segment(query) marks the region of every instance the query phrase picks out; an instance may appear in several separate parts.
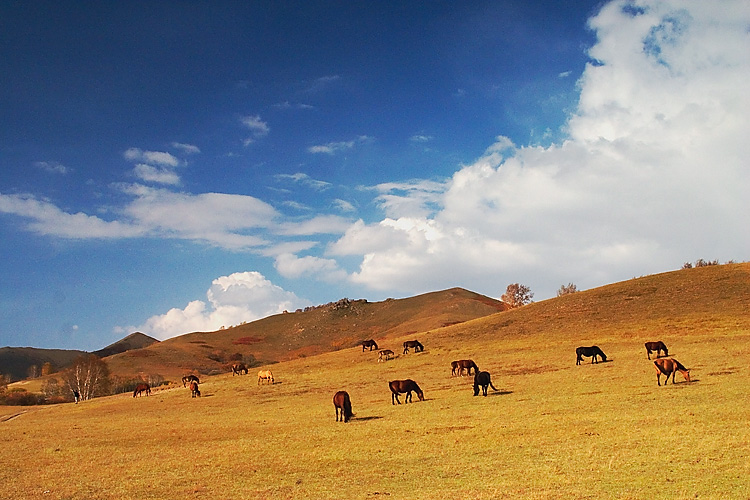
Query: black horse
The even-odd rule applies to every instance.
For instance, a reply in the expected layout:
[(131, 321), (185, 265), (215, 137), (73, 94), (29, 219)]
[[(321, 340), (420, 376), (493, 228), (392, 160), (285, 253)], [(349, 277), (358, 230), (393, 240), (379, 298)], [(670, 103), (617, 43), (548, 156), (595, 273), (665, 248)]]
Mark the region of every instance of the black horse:
[(336, 416), (336, 421), (339, 422), (339, 411), (340, 413), (342, 422), (348, 422), (351, 418), (353, 416), (352, 407), (349, 394), (345, 391), (339, 391), (335, 393), (333, 399), (333, 403), (335, 408)]
[(598, 363), (597, 356), (601, 357), (603, 362), (607, 362), (607, 357), (601, 349), (597, 346), (591, 346), (589, 347), (580, 347), (576, 348), (576, 365), (580, 365), (583, 356), (592, 357), (592, 363)]
[(368, 347), (371, 352), (373, 349), (377, 350), (379, 349), (378, 344), (372, 339), (368, 339), (370, 340), (364, 340), (362, 343), (362, 351), (364, 352)]
[(414, 352), (420, 352), (424, 351), (424, 347), (419, 341), (415, 340), (410, 340), (412, 341), (405, 341), (403, 344), (403, 354), (407, 354), (410, 348), (414, 348)]
[(651, 359), (649, 355), (653, 352), (657, 353), (656, 357), (658, 358), (661, 357), (661, 351), (663, 351), (665, 357), (669, 355), (667, 346), (661, 341), (657, 341), (653, 342), (647, 342), (644, 344), (647, 352), (648, 359)]
[(424, 401), (424, 396), (423, 392), (417, 384), (417, 383), (410, 379), (404, 380), (389, 381), (389, 386), (392, 393), (392, 405), (401, 404), (401, 403), (398, 397), (399, 393), (406, 393), (405, 399), (405, 403), (409, 403), (413, 400), (412, 396), (412, 392), (416, 392), (420, 401)]
[(495, 391), (499, 391), (494, 386), (491, 381), (490, 373), (485, 371), (475, 373), (473, 388), (474, 392), (474, 396), (478, 396), (480, 387), (482, 388), (483, 396), (487, 397), (488, 387), (489, 385)]
[(192, 375), (183, 376), (182, 379), (183, 387), (186, 387), (188, 383), (193, 382), (200, 383), (200, 382), (199, 378), (195, 375), (190, 374)]

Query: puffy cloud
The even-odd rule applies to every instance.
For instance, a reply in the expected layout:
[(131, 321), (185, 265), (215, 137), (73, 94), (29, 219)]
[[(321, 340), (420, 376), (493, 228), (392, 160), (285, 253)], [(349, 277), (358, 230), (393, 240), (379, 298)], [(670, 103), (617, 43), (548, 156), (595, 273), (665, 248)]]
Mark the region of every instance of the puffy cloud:
[(412, 293), (468, 283), (476, 290), (499, 295), (508, 283), (520, 281), (532, 286), (540, 297), (553, 295), (560, 283), (575, 282), (586, 287), (671, 268), (703, 255), (732, 259), (742, 258), (750, 244), (750, 235), (740, 214), (747, 213), (750, 172), (745, 164), (750, 152), (747, 138), (750, 95), (746, 90), (750, 74), (749, 12), (746, 2), (726, 2), (721, 9), (698, 1), (611, 2), (590, 23), (599, 39), (589, 52), (595, 61), (588, 65), (580, 79), (580, 101), (567, 126), (567, 139), (548, 147), (516, 145), (501, 136), (479, 159), (457, 171), (448, 182), (420, 181), (379, 186), (379, 202), (387, 218), (377, 223), (356, 222), (328, 250), (331, 255), (363, 255), (359, 270), (350, 279), (372, 288)]
[(136, 329), (161, 340), (196, 331), (211, 331), (252, 321), (288, 310), (293, 310), (310, 305), (309, 301), (302, 299), (267, 280), (260, 272), (240, 272), (216, 278), (206, 293), (207, 301), (193, 300), (183, 309), (173, 308), (164, 314), (151, 317)]
[(36, 167), (51, 173), (64, 175), (70, 173), (71, 169), (63, 165), (58, 162), (52, 161), (39, 161), (32, 164)]
[(349, 219), (333, 215), (317, 216), (310, 219), (299, 222), (286, 222), (276, 226), (274, 230), (278, 234), (290, 236), (304, 236), (318, 234), (341, 234), (350, 226), (351, 222)]
[(298, 257), (290, 253), (284, 253), (277, 256), (275, 262), (275, 268), (281, 275), (287, 278), (299, 278), (303, 276), (313, 276), (324, 281), (343, 281), (347, 275), (345, 271), (340, 268), (335, 260), (311, 256)]
[(180, 177), (173, 171), (165, 169), (153, 167), (146, 164), (139, 164), (134, 167), (133, 173), (140, 179), (144, 181), (170, 185), (178, 185), (180, 182)]

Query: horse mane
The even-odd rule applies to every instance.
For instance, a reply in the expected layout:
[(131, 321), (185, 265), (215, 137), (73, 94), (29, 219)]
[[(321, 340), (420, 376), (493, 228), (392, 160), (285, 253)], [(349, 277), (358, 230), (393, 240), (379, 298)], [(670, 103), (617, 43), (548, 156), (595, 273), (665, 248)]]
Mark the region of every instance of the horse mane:
[(689, 370), (677, 360), (673, 358), (672, 358), (678, 370), (682, 370), (687, 371)]

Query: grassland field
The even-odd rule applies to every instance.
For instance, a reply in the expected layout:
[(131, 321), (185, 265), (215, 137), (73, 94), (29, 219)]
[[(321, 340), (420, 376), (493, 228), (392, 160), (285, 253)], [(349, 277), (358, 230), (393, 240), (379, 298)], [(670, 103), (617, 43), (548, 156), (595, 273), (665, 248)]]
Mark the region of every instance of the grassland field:
[[(245, 376), (220, 375), (202, 380), (200, 399), (179, 384), (136, 399), (128, 394), (48, 407), (0, 407), (0, 499), (301, 499), (560, 499), (694, 499), (750, 499), (750, 320), (734, 310), (707, 314), (708, 306), (675, 313), (646, 279), (624, 295), (616, 287), (550, 304), (541, 303), (417, 335), (426, 348), (424, 353), (400, 354), (402, 337), (379, 347), (394, 349), (397, 358), (378, 364), (377, 353), (354, 348), (272, 365), (276, 384), (258, 386), (254, 371)], [(658, 387), (653, 363), (647, 359), (643, 341), (663, 339), (673, 356), (691, 369), (691, 384), (677, 375), (675, 384)], [(451, 377), (450, 361), (469, 357), (490, 374), (498, 391), (474, 398), (470, 377)], [(392, 406), (388, 380), (413, 378), (424, 390), (426, 401)], [(347, 424), (335, 422), (331, 397), (339, 389), (350, 393), (355, 417)], [(598, 344), (610, 358), (606, 363), (575, 365), (575, 346)], [(601, 298), (634, 304), (638, 310), (612, 312)], [(651, 299), (633, 289), (651, 290)], [(733, 303), (731, 295), (714, 303)]]

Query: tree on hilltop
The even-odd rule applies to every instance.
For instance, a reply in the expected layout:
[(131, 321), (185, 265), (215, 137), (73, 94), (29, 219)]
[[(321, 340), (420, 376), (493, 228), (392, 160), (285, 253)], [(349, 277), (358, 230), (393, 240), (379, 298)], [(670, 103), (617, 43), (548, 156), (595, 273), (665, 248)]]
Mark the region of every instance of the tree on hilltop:
[(508, 285), (505, 294), (501, 295), (501, 300), (511, 308), (517, 308), (532, 302), (533, 294), (528, 286), (522, 285), (518, 283)]
[(572, 283), (567, 284), (569, 285), (562, 285), (558, 291), (557, 292), (557, 297), (561, 297), (561, 296), (570, 294), (578, 292), (577, 286)]

